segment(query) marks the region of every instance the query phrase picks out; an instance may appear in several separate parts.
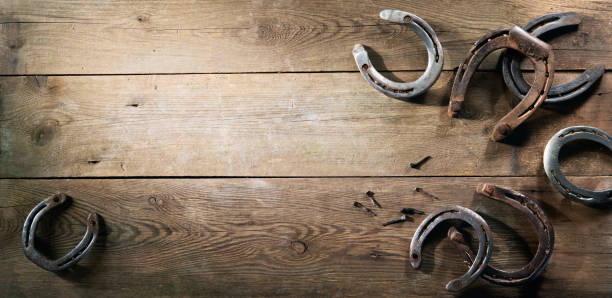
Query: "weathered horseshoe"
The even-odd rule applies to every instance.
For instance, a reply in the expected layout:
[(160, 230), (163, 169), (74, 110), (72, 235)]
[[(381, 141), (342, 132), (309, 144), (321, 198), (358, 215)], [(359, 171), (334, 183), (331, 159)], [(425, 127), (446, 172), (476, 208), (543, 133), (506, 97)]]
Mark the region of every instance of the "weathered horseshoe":
[(602, 130), (594, 127), (582, 126), (575, 126), (563, 129), (556, 133), (549, 141), (545, 147), (543, 161), (546, 174), (554, 187), (566, 197), (575, 201), (591, 206), (602, 206), (612, 203), (612, 189), (600, 191), (595, 191), (584, 189), (573, 184), (561, 173), (558, 155), (561, 149), (567, 143), (577, 140), (590, 140), (602, 144), (612, 151), (612, 138), (609, 134)]
[[(528, 197), (516, 191), (499, 187), (489, 184), (480, 184), (477, 189), (477, 192), (495, 200), (501, 201), (523, 212), (535, 226), (539, 239), (538, 249), (529, 263), (518, 270), (510, 271), (501, 270), (491, 265), (487, 265), (481, 277), (490, 282), (501, 285), (508, 286), (515, 286), (527, 283), (537, 278), (545, 268), (552, 254), (554, 246), (554, 232), (551, 222), (537, 203)], [(460, 253), (464, 258), (467, 264), (471, 264), (474, 259), (473, 253), (465, 241), (462, 234), (456, 228), (450, 227), (448, 233), (448, 237), (455, 245)]]
[(357, 43), (353, 49), (353, 55), (357, 65), (361, 73), (368, 83), (377, 90), (388, 96), (401, 99), (409, 98), (417, 96), (427, 91), (437, 80), (442, 70), (444, 58), (443, 49), (434, 31), (427, 22), (415, 15), (404, 11), (387, 9), (380, 12), (380, 18), (394, 23), (405, 24), (421, 37), (425, 43), (428, 53), (428, 65), (425, 71), (416, 81), (408, 82), (396, 82), (388, 79), (375, 69), (370, 60), (367, 52), (363, 45)]
[(420, 225), (416, 231), (412, 239), (410, 249), (410, 263), (413, 268), (417, 269), (421, 266), (422, 260), (421, 255), (422, 245), (426, 238), (435, 227), (440, 223), (447, 220), (456, 219), (461, 220), (472, 226), (478, 237), (479, 243), (478, 253), (475, 258), (467, 273), (456, 279), (449, 281), (446, 285), (446, 290), (451, 291), (458, 291), (468, 286), (481, 275), (485, 268), (492, 252), (493, 244), (492, 234), (490, 228), (481, 216), (469, 209), (459, 206), (454, 206), (450, 207), (445, 207), (429, 215)]
[(533, 62), (535, 71), (535, 79), (533, 84), (522, 101), (518, 104), (496, 124), (490, 137), (494, 141), (500, 141), (535, 112), (535, 111), (544, 101), (552, 84), (554, 71), (553, 66), (554, 57), (551, 47), (518, 27), (514, 27), (497, 30), (486, 35), (476, 42), (469, 52), (468, 56), (459, 67), (453, 85), (448, 110), (449, 116), (454, 117), (461, 110), (468, 84), (473, 74), (484, 58), (497, 49), (506, 48), (514, 49), (524, 54)]
[(26, 257), (43, 269), (54, 272), (65, 270), (73, 266), (83, 258), (92, 248), (97, 238), (99, 221), (97, 213), (90, 213), (87, 219), (87, 229), (82, 239), (78, 245), (66, 255), (56, 260), (50, 260), (40, 254), (35, 247), (35, 234), (38, 223), (42, 216), (51, 209), (66, 202), (67, 198), (65, 194), (56, 194), (44, 200), (35, 207), (28, 215), (24, 223), (22, 234), (22, 244)]
[[(605, 68), (603, 64), (598, 64), (590, 67), (574, 80), (565, 84), (551, 87), (544, 103), (557, 103), (566, 101), (577, 97), (590, 88), (605, 72)], [(562, 13), (553, 13), (544, 15), (533, 20), (521, 28), (538, 38), (546, 33), (561, 28), (579, 25), (582, 21), (582, 17), (578, 14), (574, 12), (566, 12)], [(510, 90), (516, 97), (519, 101), (523, 99), (530, 88), (529, 84), (524, 79), (519, 64), (519, 55), (515, 52), (507, 51), (503, 58), (502, 69), (504, 81)]]

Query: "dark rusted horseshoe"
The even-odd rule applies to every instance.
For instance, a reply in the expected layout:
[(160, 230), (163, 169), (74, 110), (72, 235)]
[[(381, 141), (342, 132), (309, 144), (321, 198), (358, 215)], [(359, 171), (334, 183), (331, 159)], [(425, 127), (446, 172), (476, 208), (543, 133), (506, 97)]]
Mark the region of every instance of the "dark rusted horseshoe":
[(414, 14), (398, 10), (387, 9), (380, 12), (381, 19), (396, 23), (405, 24), (421, 37), (425, 43), (428, 53), (428, 65), (425, 71), (416, 81), (408, 82), (396, 82), (388, 79), (378, 72), (373, 66), (363, 45), (357, 43), (353, 49), (353, 55), (357, 65), (361, 73), (368, 83), (377, 90), (388, 96), (401, 99), (415, 97), (427, 91), (437, 80), (442, 70), (444, 58), (442, 47), (434, 31), (429, 24)]
[[(527, 215), (529, 219), (534, 225), (538, 234), (539, 240), (538, 248), (534, 256), (528, 264), (517, 270), (511, 271), (506, 271), (498, 269), (491, 265), (487, 265), (481, 277), (490, 282), (501, 285), (508, 286), (515, 286), (527, 283), (537, 278), (545, 268), (552, 254), (554, 246), (554, 231), (551, 223), (543, 211), (536, 202), (524, 195), (516, 191), (499, 187), (489, 184), (480, 184), (477, 189), (477, 192), (492, 199), (504, 202)], [(474, 255), (469, 246), (465, 241), (462, 234), (455, 228), (451, 227), (448, 232), (448, 237), (455, 245), (467, 264), (471, 264), (474, 259)]]
[(563, 129), (556, 133), (549, 141), (545, 147), (543, 161), (546, 174), (554, 187), (566, 197), (575, 201), (591, 206), (598, 206), (611, 205), (612, 201), (612, 189), (600, 191), (595, 191), (584, 189), (573, 184), (565, 177), (561, 171), (558, 157), (561, 149), (567, 143), (577, 140), (590, 140), (602, 144), (612, 151), (612, 138), (609, 134), (602, 130), (594, 127), (582, 126), (576, 126)]
[(486, 35), (476, 42), (469, 52), (468, 56), (459, 67), (453, 84), (448, 111), (449, 115), (453, 117), (461, 110), (468, 84), (473, 74), (484, 58), (497, 49), (506, 48), (514, 49), (524, 54), (534, 63), (535, 77), (532, 87), (521, 102), (517, 105), (496, 124), (490, 137), (494, 141), (500, 141), (529, 117), (543, 103), (552, 84), (554, 71), (553, 66), (554, 57), (551, 47), (518, 27), (513, 27), (494, 31)]
[(97, 238), (99, 221), (97, 213), (90, 213), (87, 219), (87, 229), (82, 239), (78, 245), (66, 255), (56, 260), (50, 260), (41, 255), (35, 248), (35, 234), (38, 223), (42, 216), (51, 209), (66, 202), (67, 198), (65, 194), (56, 194), (44, 200), (35, 207), (28, 215), (24, 223), (22, 234), (22, 244), (26, 257), (43, 269), (54, 272), (65, 270), (73, 266), (83, 258), (92, 248)]
[[(590, 88), (605, 72), (605, 68), (603, 64), (598, 64), (590, 67), (574, 80), (565, 84), (551, 87), (544, 103), (557, 103), (566, 101), (577, 97)], [(538, 38), (546, 33), (561, 28), (579, 25), (582, 21), (582, 17), (578, 14), (574, 12), (566, 12), (562, 13), (552, 13), (536, 18), (521, 28)], [(503, 77), (506, 84), (510, 90), (515, 96), (515, 103), (523, 99), (530, 88), (529, 84), (524, 80), (519, 64), (519, 54), (513, 51), (508, 51), (504, 56), (502, 66)]]
[(451, 291), (458, 291), (468, 286), (481, 275), (487, 265), (492, 252), (493, 244), (492, 234), (490, 228), (481, 216), (469, 209), (459, 206), (453, 206), (451, 207), (445, 207), (429, 215), (420, 225), (416, 231), (412, 239), (410, 249), (410, 263), (413, 268), (417, 269), (421, 266), (422, 260), (421, 255), (422, 245), (429, 233), (440, 223), (447, 220), (456, 219), (461, 220), (472, 226), (478, 237), (479, 243), (478, 253), (475, 258), (467, 273), (456, 279), (449, 281), (446, 285), (446, 290)]

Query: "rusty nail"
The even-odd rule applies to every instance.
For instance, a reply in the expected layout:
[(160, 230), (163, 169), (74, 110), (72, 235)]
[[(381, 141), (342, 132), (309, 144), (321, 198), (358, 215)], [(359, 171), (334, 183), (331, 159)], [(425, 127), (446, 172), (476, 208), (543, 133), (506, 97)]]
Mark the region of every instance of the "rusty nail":
[(377, 201), (374, 197), (374, 192), (370, 191), (369, 190), (366, 194), (370, 200), (373, 205), (377, 207), (382, 209), (382, 207)]
[(354, 207), (359, 208), (365, 211), (371, 215), (374, 216), (376, 216), (376, 213), (374, 211), (360, 203), (356, 201), (355, 200), (354, 205), (353, 203)]
[(402, 215), (399, 219), (392, 220), (388, 222), (384, 223), (383, 222), (383, 226), (386, 226), (394, 224), (399, 223), (406, 221), (413, 221), (413, 218), (406, 215)]
[(419, 192), (426, 196), (436, 200), (439, 200), (439, 198), (425, 191), (420, 187), (415, 187), (414, 191)]
[(410, 215), (419, 214), (425, 214), (425, 212), (412, 208), (402, 208), (401, 211), (401, 213), (406, 214), (412, 214)]
[(421, 166), (431, 158), (431, 156), (427, 156), (425, 157), (419, 161), (415, 163), (410, 162), (409, 165), (411, 168), (416, 169), (420, 169)]

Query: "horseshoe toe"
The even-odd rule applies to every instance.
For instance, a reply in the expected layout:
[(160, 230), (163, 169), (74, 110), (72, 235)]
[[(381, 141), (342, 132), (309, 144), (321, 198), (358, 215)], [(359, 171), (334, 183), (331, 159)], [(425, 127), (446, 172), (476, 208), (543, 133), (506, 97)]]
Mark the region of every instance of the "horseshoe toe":
[(428, 53), (428, 65), (425, 71), (416, 81), (408, 82), (396, 82), (388, 79), (375, 69), (370, 60), (367, 52), (363, 45), (359, 44), (355, 45), (353, 49), (353, 55), (357, 65), (361, 73), (368, 83), (380, 92), (388, 96), (400, 99), (411, 98), (424, 93), (435, 83), (441, 73), (444, 59), (443, 49), (434, 31), (427, 22), (415, 15), (404, 11), (387, 9), (380, 12), (380, 18), (392, 22), (406, 25), (421, 37), (425, 43)]
[(533, 114), (538, 107), (544, 102), (552, 84), (554, 71), (553, 67), (554, 63), (552, 48), (547, 44), (536, 38), (515, 25), (514, 27), (494, 31), (484, 36), (470, 49), (468, 57), (459, 66), (452, 88), (448, 111), (449, 115), (453, 118), (461, 110), (468, 84), (473, 74), (482, 61), (492, 52), (498, 49), (507, 48), (516, 50), (527, 56), (534, 63), (535, 77), (533, 84), (522, 101), (518, 104), (496, 124), (490, 138), (494, 141), (499, 141), (505, 138), (513, 130)]
[(459, 206), (454, 206), (450, 207), (445, 207), (429, 215), (420, 225), (413, 236), (410, 248), (410, 263), (413, 268), (417, 269), (421, 266), (422, 260), (421, 255), (422, 245), (426, 238), (437, 225), (447, 220), (456, 219), (461, 220), (471, 225), (478, 237), (479, 243), (478, 252), (467, 273), (458, 278), (447, 283), (446, 290), (451, 291), (458, 291), (468, 286), (481, 275), (485, 268), (492, 252), (493, 244), (492, 234), (490, 228), (481, 216), (469, 209)]
[[(487, 264), (486, 268), (481, 276), (486, 280), (493, 283), (506, 286), (515, 286), (524, 284), (534, 280), (539, 276), (546, 266), (552, 254), (554, 246), (554, 231), (551, 223), (543, 211), (536, 202), (524, 195), (516, 191), (499, 187), (489, 184), (480, 184), (477, 189), (477, 192), (495, 200), (501, 201), (511, 206), (524, 213), (534, 225), (538, 234), (539, 241), (538, 248), (534, 256), (528, 264), (517, 270), (511, 271), (500, 270), (493, 266)], [(467, 264), (472, 264), (474, 259), (473, 253), (465, 241), (462, 234), (455, 228), (451, 227), (448, 232), (448, 237), (455, 246), (464, 259)]]
[(44, 200), (35, 207), (28, 215), (24, 223), (22, 234), (22, 244), (26, 257), (43, 269), (54, 272), (65, 270), (73, 266), (81, 260), (92, 248), (98, 236), (99, 218), (96, 213), (91, 213), (87, 218), (87, 229), (84, 236), (77, 246), (64, 256), (55, 260), (50, 260), (40, 254), (35, 247), (35, 233), (39, 221), (49, 210), (66, 202), (67, 198), (65, 194), (56, 194)]
[[(588, 68), (581, 75), (570, 82), (559, 86), (552, 86), (549, 91), (544, 103), (557, 103), (567, 101), (577, 97), (590, 88), (605, 72), (605, 68), (603, 64), (598, 64)], [(541, 16), (533, 20), (522, 28), (536, 37), (539, 37), (549, 32), (562, 28), (579, 25), (582, 21), (582, 17), (578, 14), (574, 12), (566, 12), (562, 13), (553, 13)], [(530, 88), (529, 84), (524, 80), (519, 64), (519, 55), (515, 52), (507, 52), (504, 56), (502, 66), (503, 77), (506, 84), (513, 94), (516, 96), (517, 102), (523, 99), (526, 95)]]
[(612, 204), (612, 189), (598, 191), (588, 190), (577, 186), (569, 181), (563, 174), (560, 169), (559, 158), (559, 152), (564, 145), (575, 140), (590, 140), (602, 144), (612, 151), (612, 138), (609, 134), (602, 130), (594, 127), (582, 126), (575, 126), (563, 129), (558, 132), (549, 140), (544, 151), (543, 163), (546, 174), (554, 187), (566, 197), (575, 201), (591, 206), (603, 206)]

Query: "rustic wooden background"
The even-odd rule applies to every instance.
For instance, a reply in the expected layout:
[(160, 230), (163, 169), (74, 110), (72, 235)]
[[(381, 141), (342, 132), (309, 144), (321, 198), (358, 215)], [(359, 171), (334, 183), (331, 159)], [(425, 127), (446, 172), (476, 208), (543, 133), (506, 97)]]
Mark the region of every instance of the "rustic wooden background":
[[(503, 83), (495, 54), (486, 60), (470, 85), (465, 118), (449, 119), (446, 109), (454, 72), (473, 42), (492, 29), (523, 23), (550, 12), (575, 11), (585, 17), (581, 27), (549, 40), (556, 52), (556, 82), (568, 82), (594, 62), (612, 66), (611, 2), (591, 0), (553, 1), (481, 1), (237, 0), (195, 1), (1, 0), (0, 11), (0, 296), (222, 296), (444, 296), (444, 283), (467, 270), (442, 232), (426, 244), (422, 270), (412, 270), (406, 258), (411, 237), (421, 219), (383, 228), (381, 223), (399, 216), (399, 208), (412, 207), (431, 212), (444, 205), (457, 204), (474, 209), (486, 218), (495, 233), (494, 265), (516, 269), (527, 262), (537, 246), (537, 236), (524, 216), (508, 207), (474, 193), (477, 183), (488, 182), (519, 190), (537, 200), (551, 219), (556, 232), (555, 251), (539, 281), (524, 287), (506, 288), (479, 280), (462, 294), (469, 296), (608, 296), (612, 291), (612, 218), (609, 210), (594, 209), (565, 199), (551, 187), (542, 167), (542, 153), (547, 140), (559, 129), (573, 125), (590, 125), (612, 132), (612, 76), (608, 71), (591, 92), (569, 104), (542, 107), (504, 143), (489, 142), (488, 135), (495, 122), (510, 109), (511, 95)], [(375, 51), (373, 63), (403, 80), (416, 79), (427, 65), (424, 43), (408, 28), (378, 20), (378, 11), (387, 8), (406, 10), (421, 16), (434, 28), (443, 45), (446, 59), (443, 74), (426, 96), (406, 102), (385, 97), (369, 86), (357, 71), (350, 51), (355, 43), (363, 43)], [(72, 272), (54, 274), (42, 270), (24, 258), (19, 237), (25, 216), (37, 202), (60, 190), (75, 199), (71, 207), (39, 228), (42, 250), (54, 258), (68, 252), (82, 236), (86, 213), (96, 210), (106, 222), (100, 241)], [(612, 188), (612, 154), (592, 143), (581, 143), (564, 150), (562, 168), (576, 184), (597, 189)], [(351, 206), (355, 200), (368, 205), (365, 194), (371, 189), (383, 207), (374, 218)], [(419, 170), (411, 169), (407, 164), (428, 155), (434, 157)], [(436, 201), (413, 191), (416, 185), (441, 198)]]

